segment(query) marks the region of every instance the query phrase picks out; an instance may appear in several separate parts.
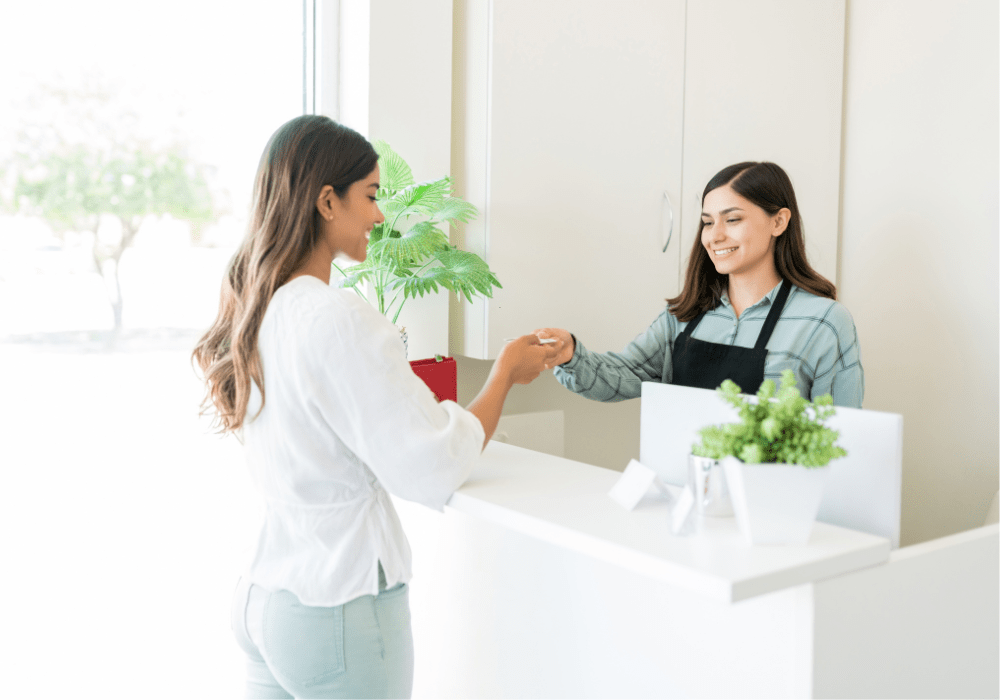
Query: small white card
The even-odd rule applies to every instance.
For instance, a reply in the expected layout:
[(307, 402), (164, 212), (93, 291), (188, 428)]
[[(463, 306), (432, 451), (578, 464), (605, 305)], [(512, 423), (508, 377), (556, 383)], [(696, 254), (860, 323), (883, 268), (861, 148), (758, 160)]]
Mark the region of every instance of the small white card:
[(609, 496), (628, 510), (632, 510), (649, 490), (650, 486), (655, 485), (664, 493), (669, 495), (669, 491), (662, 484), (654, 471), (632, 458), (619, 479), (609, 492)]
[(694, 496), (691, 488), (685, 487), (679, 496), (671, 512), (671, 526), (672, 532), (676, 535), (686, 535), (691, 533), (694, 527), (694, 517), (692, 517), (694, 509)]

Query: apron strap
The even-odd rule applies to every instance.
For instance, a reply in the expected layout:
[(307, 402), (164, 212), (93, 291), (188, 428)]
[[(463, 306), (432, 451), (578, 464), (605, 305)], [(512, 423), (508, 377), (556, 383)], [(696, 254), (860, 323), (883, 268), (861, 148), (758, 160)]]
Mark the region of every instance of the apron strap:
[(704, 317), (706, 312), (702, 312), (692, 320), (678, 336), (678, 340), (679, 339), (686, 336), (690, 337), (694, 330)]
[(755, 347), (756, 350), (761, 350), (765, 348), (768, 342), (785, 305), (785, 303), (790, 293), (792, 285), (787, 280), (783, 280), (782, 285), (768, 314), (757, 340)]

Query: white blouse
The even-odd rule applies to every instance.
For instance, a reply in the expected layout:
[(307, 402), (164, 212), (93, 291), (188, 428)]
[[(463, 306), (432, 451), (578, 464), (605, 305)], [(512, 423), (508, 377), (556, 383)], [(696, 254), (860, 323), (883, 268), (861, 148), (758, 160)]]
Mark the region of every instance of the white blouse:
[(457, 487), (465, 481), (479, 458), (486, 433), (476, 416), (452, 401), (437, 402), (431, 390), (411, 371), (398, 330), (352, 290), (333, 288), (314, 276), (301, 276), (279, 288), (268, 305), (260, 330), (258, 345), (263, 368), (264, 406), (258, 417), (262, 396), (253, 382), (243, 433), (244, 449), (253, 481), (266, 499), (266, 516), (247, 578), (267, 590), (291, 590), (305, 605), (336, 606), (365, 594), (378, 594), (378, 561), (382, 561), (388, 587), (411, 578), (411, 551), (388, 493), (441, 510)]

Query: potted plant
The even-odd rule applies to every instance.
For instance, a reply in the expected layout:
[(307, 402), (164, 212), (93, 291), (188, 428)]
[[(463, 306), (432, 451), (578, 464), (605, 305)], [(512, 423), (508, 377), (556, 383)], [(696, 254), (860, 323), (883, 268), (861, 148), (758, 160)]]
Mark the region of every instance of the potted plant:
[[(379, 156), (380, 186), (376, 196), (378, 205), (386, 219), (371, 231), (365, 262), (343, 269), (334, 262), (333, 266), (342, 276), (339, 286), (354, 289), (362, 298), (369, 299), (358, 287), (363, 282), (370, 284), (379, 311), (395, 324), (407, 299), (447, 289), (469, 300), (478, 295), (492, 297), (492, 286), (503, 288), (494, 274), (479, 256), (451, 245), (443, 228), (472, 220), (478, 213), (474, 206), (452, 195), (452, 180), (447, 176), (434, 181), (416, 183), (409, 165), (384, 141), (376, 141), (372, 143)], [(437, 364), (425, 359), (411, 362), (414, 369), (431, 387), (438, 399), (456, 399), (454, 359), (436, 356)], [(402, 342), (406, 345), (406, 328), (400, 328)], [(433, 365), (448, 362), (451, 370)]]
[(730, 380), (723, 382), (718, 391), (724, 400), (738, 410), (740, 423), (707, 426), (700, 431), (701, 441), (692, 446), (692, 454), (722, 461), (738, 526), (751, 544), (807, 543), (819, 508), (832, 460), (846, 455), (846, 451), (835, 444), (840, 433), (825, 426), (823, 422), (835, 413), (830, 395), (826, 394), (811, 402), (800, 395), (793, 372), (786, 369), (782, 374), (782, 388), (776, 392), (774, 381), (765, 380), (757, 393), (755, 402), (741, 394), (739, 386)]

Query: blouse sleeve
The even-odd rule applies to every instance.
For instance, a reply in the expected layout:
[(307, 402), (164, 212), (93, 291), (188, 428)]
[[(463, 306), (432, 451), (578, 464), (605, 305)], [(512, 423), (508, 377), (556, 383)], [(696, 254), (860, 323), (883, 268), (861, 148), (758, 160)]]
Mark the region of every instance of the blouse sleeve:
[(351, 297), (344, 305), (313, 317), (299, 380), (316, 414), (368, 468), (389, 492), (407, 500), (418, 502), (440, 511), (456, 489), (466, 480), (480, 457), (485, 437), (484, 429), (476, 416), (450, 400), (438, 403), (430, 389), (411, 370), (397, 329), (362, 300)]
[(642, 381), (664, 381), (664, 369), (670, 355), (669, 322), (672, 318), (666, 310), (647, 329), (639, 335), (620, 352), (596, 353), (589, 350), (577, 340), (573, 358), (568, 362), (554, 368), (554, 375), (559, 382), (572, 391), (590, 399), (606, 402), (613, 402), (640, 397)]

